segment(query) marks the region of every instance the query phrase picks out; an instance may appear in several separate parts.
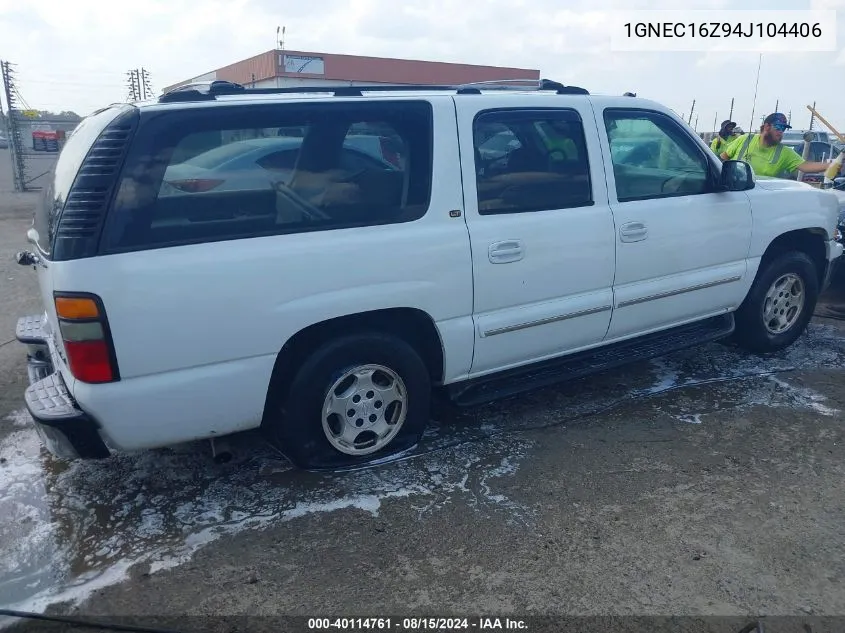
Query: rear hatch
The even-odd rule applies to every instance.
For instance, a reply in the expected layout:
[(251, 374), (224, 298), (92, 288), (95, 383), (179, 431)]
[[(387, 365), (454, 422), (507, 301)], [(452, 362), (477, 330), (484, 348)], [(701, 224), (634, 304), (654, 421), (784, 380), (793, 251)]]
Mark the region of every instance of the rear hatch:
[(62, 374), (68, 387), (72, 390), (74, 379), (68, 369), (55, 306), (54, 291), (84, 289), (84, 280), (80, 280), (71, 288), (56, 288), (58, 278), (67, 286), (74, 260), (95, 255), (100, 226), (105, 213), (111, 192), (111, 186), (89, 186), (84, 181), (91, 176), (115, 179), (119, 166), (117, 162), (122, 156), (122, 148), (104, 151), (94, 145), (102, 145), (103, 133), (123, 115), (132, 115), (138, 109), (126, 104), (119, 104), (96, 112), (82, 120), (69, 136), (50, 175), (35, 210), (32, 226), (27, 233), (28, 240), (35, 246), (41, 262), (36, 266), (40, 293), (44, 308), (42, 328), (48, 338), (54, 365)]

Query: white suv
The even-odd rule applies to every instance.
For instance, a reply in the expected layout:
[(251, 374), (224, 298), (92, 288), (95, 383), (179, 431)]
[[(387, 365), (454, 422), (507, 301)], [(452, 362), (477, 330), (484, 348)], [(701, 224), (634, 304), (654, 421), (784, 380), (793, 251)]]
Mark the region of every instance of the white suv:
[[(837, 204), (834, 195), (791, 180), (754, 180), (746, 162), (720, 162), (686, 123), (661, 104), (630, 96), (592, 96), (585, 90), (544, 81), (535, 89), (507, 90), (476, 86), (250, 89), (223, 81), (178, 89), (149, 104), (110, 106), (91, 115), (69, 136), (28, 236), (37, 249), (19, 254), (19, 262), (37, 269), (45, 313), (19, 320), (17, 337), (30, 348), (26, 403), (49, 449), (59, 456), (90, 458), (260, 428), (297, 465), (308, 468), (347, 466), (402, 451), (417, 443), (428, 421), (434, 388), (467, 406), (729, 335), (756, 353), (787, 347), (803, 332), (842, 246), (836, 242)], [(234, 154), (262, 145), (244, 140), (279, 136), (294, 128), (303, 136), (239, 161)], [(232, 143), (232, 160), (205, 163), (197, 156)], [(367, 135), (390, 144), (361, 142)]]

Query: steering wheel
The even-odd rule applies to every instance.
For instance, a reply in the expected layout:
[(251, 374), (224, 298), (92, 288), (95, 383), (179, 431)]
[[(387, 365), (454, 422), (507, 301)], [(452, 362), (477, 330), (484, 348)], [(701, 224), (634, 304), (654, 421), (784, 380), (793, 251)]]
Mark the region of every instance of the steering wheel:
[(275, 182), (274, 187), (277, 196), (283, 199), (299, 210), (311, 220), (331, 220), (332, 218), (327, 214), (314, 205), (299, 196), (285, 184), (281, 182)]
[(332, 181), (336, 183), (340, 183), (357, 184), (361, 176), (369, 171), (367, 168), (360, 168), (360, 169), (342, 176), (333, 177)]

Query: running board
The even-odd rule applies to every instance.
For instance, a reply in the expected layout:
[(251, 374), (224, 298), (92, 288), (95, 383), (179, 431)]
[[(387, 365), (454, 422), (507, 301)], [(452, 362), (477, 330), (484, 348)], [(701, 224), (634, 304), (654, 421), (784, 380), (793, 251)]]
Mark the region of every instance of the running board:
[(474, 406), (593, 374), (629, 363), (661, 356), (679, 350), (728, 337), (734, 332), (734, 317), (733, 312), (701, 321), (552, 360), (546, 361), (484, 377), (447, 385), (446, 391), (450, 399), (458, 406)]

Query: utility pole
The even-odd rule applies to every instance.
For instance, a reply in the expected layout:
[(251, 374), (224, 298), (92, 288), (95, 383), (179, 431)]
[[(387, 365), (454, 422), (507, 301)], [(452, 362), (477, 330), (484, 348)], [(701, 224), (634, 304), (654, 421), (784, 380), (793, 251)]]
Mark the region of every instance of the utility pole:
[(734, 98), (732, 98), (731, 101), (730, 114), (729, 112), (728, 120), (732, 120), (732, 118), (734, 107)]
[(128, 79), (127, 83), (128, 91), (128, 100), (132, 102), (147, 100), (153, 96), (150, 74), (143, 66), (141, 69), (132, 69), (127, 72)]
[(25, 191), (26, 181), (26, 165), (22, 155), (23, 141), (18, 123), (18, 112), (16, 98), (17, 90), (14, 84), (14, 71), (11, 64), (7, 61), (1, 61), (0, 66), (0, 73), (3, 81), (8, 114), (6, 120), (7, 130), (9, 141), (10, 154), (13, 167), (13, 178), (15, 190), (21, 192)]
[(695, 100), (693, 100), (689, 117), (688, 122), (688, 124), (691, 124), (692, 118), (693, 113), (695, 108)]
[(153, 94), (151, 86), (151, 80), (149, 72), (144, 68), (142, 67), (140, 72), (139, 81), (141, 90), (142, 100), (146, 100), (152, 98)]
[(716, 127), (718, 124), (718, 112), (717, 112), (714, 117), (714, 121), (713, 128), (714, 131), (718, 132), (718, 128)]
[[(812, 132), (814, 124), (815, 119), (815, 115), (812, 111), (809, 127), (808, 129)], [(815, 110), (816, 104), (815, 100), (813, 103), (813, 110)]]
[(127, 72), (128, 81), (127, 79), (128, 96), (127, 98), (129, 102), (135, 102), (139, 100), (139, 92), (137, 78), (137, 70), (134, 69)]
[(696, 119), (694, 127), (694, 131), (696, 131), (697, 133), (697, 128), (699, 116), (697, 115), (696, 114)]

